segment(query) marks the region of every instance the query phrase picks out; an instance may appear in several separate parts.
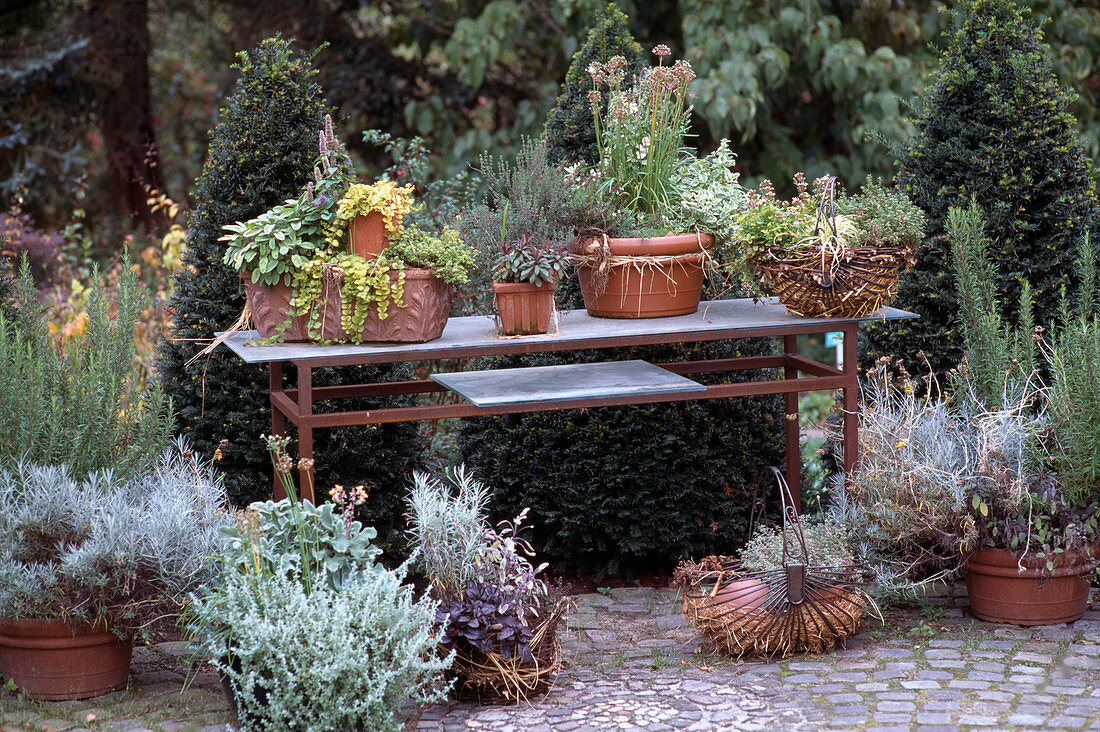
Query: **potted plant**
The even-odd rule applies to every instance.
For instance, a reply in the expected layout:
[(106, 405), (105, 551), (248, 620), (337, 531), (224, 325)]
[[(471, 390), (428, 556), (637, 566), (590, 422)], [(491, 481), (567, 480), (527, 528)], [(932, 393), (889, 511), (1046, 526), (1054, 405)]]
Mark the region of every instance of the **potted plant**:
[[(385, 179), (369, 185), (351, 183), (351, 164), (341, 143), (334, 138), (328, 117), (319, 135), (319, 155), (312, 181), (297, 198), (289, 200), (250, 220), (226, 226), (224, 262), (240, 270), (245, 281), (248, 310), (262, 338), (332, 342), (392, 341), (419, 342), (440, 337), (453, 299), (452, 287), (465, 282), (475, 254), (463, 245), (457, 232), (446, 228), (438, 237), (403, 225), (403, 218), (412, 208), (412, 186), (400, 187)], [(375, 243), (363, 249), (350, 237), (365, 216), (381, 232)]]
[(758, 277), (768, 285), (788, 311), (801, 316), (862, 317), (887, 304), (894, 296), (899, 275), (911, 264), (923, 239), (924, 215), (901, 191), (887, 189), (872, 179), (855, 196), (838, 189), (835, 177), (825, 176), (814, 181), (812, 193), (802, 172), (793, 176), (797, 194), (787, 201), (778, 198), (770, 181), (764, 181), (746, 196), (747, 207), (737, 218), (739, 240), (743, 248), (743, 266), (754, 269)]
[[(635, 318), (690, 314), (697, 309), (703, 282), (704, 265), (709, 262), (715, 238), (694, 219), (692, 202), (683, 196), (690, 191), (690, 173), (695, 160), (682, 150), (691, 117), (686, 99), (694, 73), (687, 61), (679, 60), (669, 67), (662, 65), (670, 50), (661, 44), (654, 49), (659, 65), (626, 79), (627, 61), (620, 55), (603, 64), (593, 61), (588, 70), (595, 85), (590, 95), (600, 160), (595, 168), (571, 170), (571, 217), (577, 234), (569, 246), (589, 314), (600, 317)], [(730, 205), (740, 205), (741, 194), (733, 175), (733, 195), (726, 197)], [(600, 113), (604, 93), (608, 94), (607, 114)]]
[(298, 498), (291, 476), (294, 461), (286, 454), (287, 437), (265, 437), (277, 474), (289, 497), (278, 502), (254, 503), (222, 532), (222, 541), (212, 556), (221, 573), (194, 595), (186, 618), (198, 649), (219, 671), (233, 713), (247, 729), (293, 729), (309, 719), (309, 728), (334, 732), (352, 729), (400, 730), (398, 713), (407, 698), (429, 703), (447, 695), (440, 675), (451, 659), (437, 654), (438, 645), (430, 630), (437, 603), (428, 597), (416, 598), (413, 586), (404, 583), (406, 566), (390, 571), (377, 562), (382, 551), (372, 543), (377, 534), (328, 502), (320, 506)]
[[(884, 584), (902, 586), (965, 573), (972, 614), (983, 619), (1026, 625), (1070, 622), (1085, 610), (1089, 581), (1100, 558), (1100, 505), (1093, 494), (1074, 492), (1066, 458), (1069, 435), (1057, 435), (1065, 427), (1050, 418), (1058, 390), (1044, 389), (1039, 381), (1037, 332), (1030, 325), (1030, 288), (1023, 287), (1022, 327), (1012, 329), (1001, 323), (992, 266), (987, 258), (983, 214), (974, 204), (968, 209), (951, 208), (946, 227), (952, 243), (967, 358), (949, 377), (949, 403), (935, 384), (918, 398), (919, 387), (904, 370), (894, 380), (881, 362), (860, 429), (861, 462), (851, 479), (851, 500), (842, 507), (853, 527), (862, 526), (866, 544), (879, 559)], [(1051, 342), (1064, 345), (1067, 336), (1056, 333)]]
[(463, 212), (461, 225), (467, 239), (477, 247), (483, 264), (475, 274), (475, 289), (487, 289), (491, 280), (500, 333), (504, 335), (525, 335), (548, 332), (554, 307), (554, 292), (567, 263), (563, 245), (573, 236), (562, 215), (567, 202), (564, 169), (548, 162), (546, 141), (523, 138), (513, 161), (484, 154), (479, 158), (478, 172), (484, 185), (485, 196)]
[(323, 129), (319, 133), (319, 154), (313, 170), (314, 180), (305, 187), (297, 198), (290, 199), (247, 221), (225, 225), (226, 234), (218, 239), (227, 243), (222, 261), (242, 274), (249, 313), (261, 337), (294, 341), (306, 339), (306, 319), (302, 314), (294, 315), (291, 307), (296, 273), (317, 253), (328, 245), (328, 240), (339, 227), (337, 221), (343, 199), (351, 178), (351, 162), (342, 145), (333, 135), (331, 116), (326, 115)]
[(337, 205), (336, 213), (328, 228), (328, 239), (330, 244), (341, 238), (346, 228), (349, 253), (365, 258), (371, 258), (380, 254), (401, 231), (404, 218), (413, 208), (413, 185), (398, 186), (391, 180), (383, 179), (370, 184), (355, 183), (349, 186)]
[(422, 342), (441, 337), (453, 300), (453, 287), (465, 284), (476, 253), (463, 243), (457, 230), (446, 228), (438, 237), (415, 226), (402, 227), (399, 234), (380, 255), (369, 258), (329, 248), (318, 252), (298, 270), (295, 281), (296, 293), (292, 302), (295, 313), (308, 317), (307, 332), (311, 339), (323, 342), (348, 342), (381, 341)]
[(153, 471), (123, 480), (109, 471), (95, 472), (80, 480), (73, 478), (68, 467), (21, 464), (12, 469), (0, 468), (0, 669), (24, 693), (41, 699), (82, 699), (126, 687), (134, 635), (159, 619), (176, 615), (190, 591), (208, 581), (212, 573), (203, 557), (216, 545), (216, 532), (224, 521), (224, 491), (212, 469), (199, 463), (181, 443), (164, 454)]
[(537, 576), (547, 565), (533, 566), (527, 557), (534, 555), (529, 545), (517, 535), (527, 510), (511, 521), (502, 522), (497, 529), (490, 528), (484, 519), (488, 489), (459, 467), (448, 478), (454, 489), (422, 473), (416, 474), (409, 498), (409, 533), (417, 566), (429, 584), (429, 594), (441, 602), (435, 617), (441, 645), (453, 654), (452, 674), (458, 695), (484, 700), (520, 701), (548, 690), (552, 674), (558, 667), (560, 646), (556, 638), (556, 626), (568, 604), (565, 598), (552, 602), (546, 583)]
[(554, 295), (558, 280), (569, 263), (564, 247), (549, 240), (538, 242), (528, 233), (518, 239), (498, 242), (498, 252), (493, 264), (493, 287), (500, 333), (507, 336), (541, 334), (549, 332), (554, 310)]

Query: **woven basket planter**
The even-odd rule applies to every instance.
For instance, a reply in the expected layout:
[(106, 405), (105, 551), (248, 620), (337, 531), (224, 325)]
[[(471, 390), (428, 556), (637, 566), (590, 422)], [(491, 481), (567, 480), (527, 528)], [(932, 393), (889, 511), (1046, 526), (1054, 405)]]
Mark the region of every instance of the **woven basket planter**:
[[(789, 656), (799, 653), (820, 653), (842, 644), (848, 636), (859, 632), (864, 611), (868, 603), (860, 589), (841, 584), (808, 589), (809, 600), (794, 605), (778, 601), (760, 582), (763, 591), (749, 585), (750, 578), (722, 566), (730, 561), (728, 557), (709, 556), (696, 565), (682, 563), (676, 574), (684, 583), (683, 611), (701, 635), (713, 643), (717, 651), (736, 657), (748, 655), (773, 656)], [(740, 584), (744, 585), (724, 597), (719, 594), (725, 589)]]
[(853, 248), (845, 250), (825, 263), (820, 256), (786, 259), (767, 254), (756, 264), (757, 275), (770, 286), (780, 302), (792, 314), (807, 317), (836, 317), (857, 318), (869, 315), (893, 300), (900, 275), (911, 262), (911, 252), (903, 247), (878, 248)]
[(562, 598), (551, 612), (538, 620), (530, 643), (532, 660), (524, 660), (514, 655), (508, 658), (496, 653), (486, 654), (467, 647), (457, 649), (454, 662), (449, 673), (454, 679), (454, 692), (459, 699), (472, 700), (482, 703), (517, 703), (546, 693), (549, 689), (555, 673), (560, 667), (561, 646), (556, 634), (557, 626), (568, 604), (568, 599)]

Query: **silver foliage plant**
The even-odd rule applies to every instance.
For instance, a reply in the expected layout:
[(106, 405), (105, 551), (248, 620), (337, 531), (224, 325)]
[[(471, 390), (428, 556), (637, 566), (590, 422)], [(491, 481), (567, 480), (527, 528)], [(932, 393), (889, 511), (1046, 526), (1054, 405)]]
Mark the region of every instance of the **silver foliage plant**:
[(377, 564), (355, 573), (337, 591), (318, 573), (308, 593), (300, 578), (279, 572), (254, 575), (230, 572), (218, 597), (195, 597), (191, 608), (195, 618), (213, 615), (233, 628), (231, 663), (223, 637), (210, 634), (201, 639), (202, 649), (233, 686), (243, 728), (266, 731), (341, 732), (345, 730), (401, 730), (398, 713), (406, 698), (425, 704), (443, 699), (448, 689), (440, 674), (453, 662), (453, 656), (440, 657), (432, 628), (437, 603), (429, 598), (414, 599), (413, 587), (404, 584), (404, 566), (395, 573)]
[(125, 480), (108, 471), (94, 472), (80, 480), (73, 478), (68, 467), (19, 463), (13, 469), (0, 468), (0, 618), (37, 617), (108, 623), (123, 635), (179, 611), (189, 592), (212, 579), (215, 570), (206, 558), (218, 545), (218, 529), (226, 523), (224, 489), (211, 468), (198, 462), (182, 441), (165, 451), (150, 472)]

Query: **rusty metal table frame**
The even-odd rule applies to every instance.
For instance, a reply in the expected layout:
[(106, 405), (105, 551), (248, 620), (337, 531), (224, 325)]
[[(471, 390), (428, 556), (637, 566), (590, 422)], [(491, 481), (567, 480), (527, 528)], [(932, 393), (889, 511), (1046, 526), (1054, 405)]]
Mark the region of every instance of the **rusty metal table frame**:
[[(911, 313), (887, 307), (865, 318), (805, 318), (790, 315), (776, 302), (742, 299), (704, 302), (696, 314), (671, 318), (616, 320), (589, 317), (582, 309), (561, 313), (556, 334), (510, 338), (497, 337), (491, 316), (451, 317), (441, 338), (424, 344), (356, 344), (327, 345), (292, 343), (253, 345), (256, 333), (248, 331), (233, 334), (224, 343), (247, 363), (268, 363), (273, 434), (282, 434), (287, 420), (299, 429), (299, 458), (313, 458), (313, 430), (321, 428), (533, 412), (779, 394), (784, 394), (787, 480), (799, 509), (801, 460), (799, 440), (798, 394), (807, 391), (842, 389), (843, 468), (849, 475), (858, 460), (858, 331), (860, 322), (917, 317)], [(679, 375), (726, 373), (750, 369), (782, 369), (782, 378), (706, 385), (704, 391), (639, 394), (478, 407), (470, 402), (314, 413), (315, 402), (351, 398), (422, 394), (448, 391), (432, 379), (313, 387), (313, 369), (349, 365), (377, 364), (698, 342), (761, 337), (782, 337), (783, 352), (778, 355), (661, 363), (657, 365)], [(797, 336), (843, 331), (843, 370), (799, 355)], [(297, 388), (283, 388), (283, 369), (286, 362), (296, 366)], [(312, 475), (302, 469), (300, 486), (312, 485)], [(275, 498), (282, 498), (281, 486), (275, 481)]]

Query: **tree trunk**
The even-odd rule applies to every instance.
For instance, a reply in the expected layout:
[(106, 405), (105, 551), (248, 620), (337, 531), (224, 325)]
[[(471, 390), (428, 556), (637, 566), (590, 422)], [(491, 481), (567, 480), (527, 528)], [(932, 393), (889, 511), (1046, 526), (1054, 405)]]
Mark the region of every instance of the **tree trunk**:
[(151, 104), (151, 92), (148, 60), (151, 47), (147, 0), (104, 0), (91, 4), (87, 19), (90, 44), (90, 71), (97, 93), (97, 115), (107, 157), (110, 194), (116, 214), (130, 217), (134, 223), (150, 230), (154, 227), (155, 218), (147, 202), (149, 192), (162, 187)]

